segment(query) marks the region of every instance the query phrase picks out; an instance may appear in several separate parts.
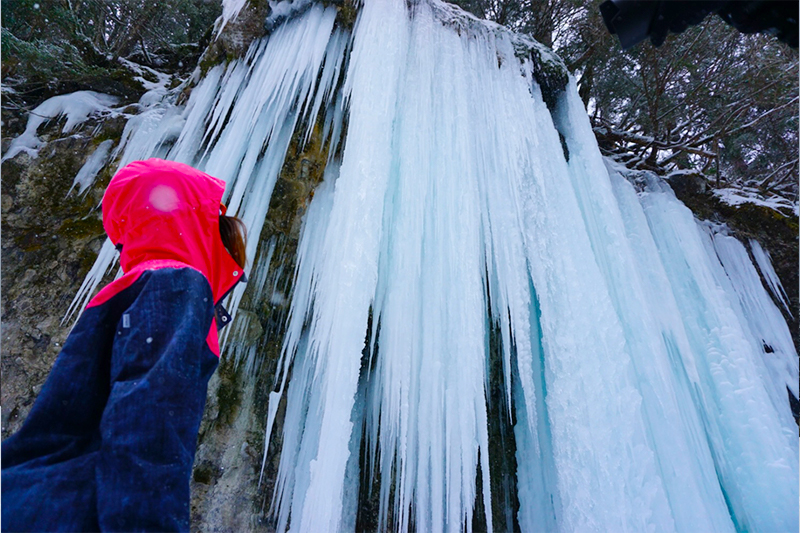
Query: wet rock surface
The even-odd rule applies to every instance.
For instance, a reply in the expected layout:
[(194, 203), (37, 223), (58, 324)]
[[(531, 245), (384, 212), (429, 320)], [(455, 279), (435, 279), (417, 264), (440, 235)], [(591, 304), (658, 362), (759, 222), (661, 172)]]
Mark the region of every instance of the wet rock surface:
[[(108, 175), (99, 176), (94, 186), (82, 197), (74, 191), (68, 195), (73, 179), (94, 148), (96, 137), (90, 134), (97, 124), (86, 124), (82, 130), (68, 137), (51, 139), (35, 159), (23, 153), (2, 164), (2, 400), (2, 437), (6, 437), (18, 429), (28, 412), (69, 332), (72, 321), (62, 322), (70, 303), (105, 239), (98, 207)], [(100, 126), (106, 137), (119, 135), (122, 125), (117, 121), (109, 121)], [(57, 135), (58, 125), (52, 125), (42, 138)]]

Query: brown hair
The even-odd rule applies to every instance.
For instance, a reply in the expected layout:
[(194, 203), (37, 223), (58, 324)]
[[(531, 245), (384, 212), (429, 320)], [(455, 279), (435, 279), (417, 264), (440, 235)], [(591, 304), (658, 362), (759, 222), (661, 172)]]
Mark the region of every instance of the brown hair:
[(220, 233), (222, 241), (226, 249), (240, 267), (244, 268), (246, 263), (246, 250), (247, 230), (243, 221), (236, 217), (220, 215), (219, 219)]

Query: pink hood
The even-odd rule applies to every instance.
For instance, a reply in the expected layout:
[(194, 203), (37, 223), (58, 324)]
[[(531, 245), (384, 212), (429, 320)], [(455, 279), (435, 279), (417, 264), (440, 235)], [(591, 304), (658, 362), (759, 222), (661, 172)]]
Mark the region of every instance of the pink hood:
[(221, 239), (219, 227), (219, 216), (224, 210), (221, 201), (225, 188), (225, 182), (184, 164), (157, 159), (131, 162), (120, 170), (109, 183), (102, 204), (104, 227), (113, 244), (121, 247), (120, 263), (125, 273), (142, 268), (155, 268), (172, 265), (176, 262), (188, 265), (203, 273), (210, 282), (215, 303), (219, 302), (243, 275), (243, 271), (226, 250)]

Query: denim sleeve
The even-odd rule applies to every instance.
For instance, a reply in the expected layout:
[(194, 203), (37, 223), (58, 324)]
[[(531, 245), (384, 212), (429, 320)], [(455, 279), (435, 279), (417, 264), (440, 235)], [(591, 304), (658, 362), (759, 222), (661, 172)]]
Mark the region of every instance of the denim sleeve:
[(70, 334), (29, 414), (18, 432), (2, 442), (2, 531), (97, 531), (95, 469), (100, 443), (98, 429), (109, 392), (109, 366), (117, 319), (116, 305), (124, 309), (131, 299), (131, 290), (117, 298), (112, 305), (87, 310), (83, 313)]
[(212, 292), (205, 277), (192, 268), (147, 271), (141, 278), (142, 290), (120, 318), (113, 342), (110, 369), (110, 391), (100, 424), (101, 447), (96, 469), (98, 519), (101, 531), (188, 531), (190, 515), (189, 483), (199, 426), (204, 407), (208, 380), (219, 362), (206, 343), (214, 311)]

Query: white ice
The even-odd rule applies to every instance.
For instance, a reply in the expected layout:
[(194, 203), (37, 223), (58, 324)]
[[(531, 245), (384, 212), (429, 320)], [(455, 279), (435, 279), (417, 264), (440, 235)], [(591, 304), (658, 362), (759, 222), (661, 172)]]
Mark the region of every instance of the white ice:
[(790, 316), (793, 316), (793, 313), (789, 306), (788, 299), (780, 280), (775, 272), (768, 251), (767, 253), (755, 239), (749, 239), (750, 248), (760, 271), (767, 283), (770, 290), (774, 296), (781, 304)]
[(641, 198), (642, 206), (676, 300), (698, 375), (698, 380), (694, 387), (694, 406), (703, 421), (706, 438), (711, 450), (717, 475), (737, 529), (756, 531), (787, 531), (795, 528), (798, 520), (798, 447), (797, 430), (791, 418), (787, 399), (777, 405), (773, 401), (775, 388), (763, 361), (760, 346), (754, 344), (745, 319), (737, 309), (738, 303), (719, 282), (726, 276), (709, 237), (697, 224), (690, 211), (676, 199), (667, 185), (650, 178), (647, 191)]
[(88, 119), (92, 115), (112, 112), (111, 107), (119, 101), (117, 97), (92, 91), (78, 91), (73, 93), (51, 97), (38, 106), (30, 113), (25, 131), (18, 137), (13, 140), (3, 157), (2, 161), (12, 158), (22, 151), (35, 158), (42, 143), (37, 135), (37, 131), (40, 126), (48, 121), (64, 116), (67, 120), (62, 128), (62, 133), (68, 133)]
[[(209, 70), (184, 107), (157, 104), (128, 122), (119, 151), (124, 161), (158, 155), (192, 164), (226, 180), (229, 211), (243, 217), (253, 237), (261, 234), (274, 187), (292, 138), (306, 141), (319, 120), (330, 146), (323, 182), (316, 189), (303, 220), (275, 390), (269, 396), (265, 452), (274, 435), (281, 399), (285, 394), (280, 463), (271, 506), (279, 531), (347, 531), (355, 529), (359, 483), (379, 477), (378, 527), (401, 531), (472, 531), (473, 519), (492, 527), (487, 389), (503, 382), (505, 402), (514, 407), (519, 523), (522, 531), (779, 531), (797, 525), (797, 434), (784, 387), (797, 391), (797, 360), (788, 331), (741, 244), (720, 232), (710, 235), (655, 175), (633, 173), (602, 159), (572, 80), (551, 114), (533, 76), (530, 50), (541, 46), (437, 1), (365, 0), (351, 33), (335, 26), (336, 8), (314, 4), (297, 12), (252, 46), (245, 57)], [(266, 281), (276, 241), (257, 251), (258, 238), (251, 238), (247, 256), (255, 257), (250, 286), (270, 302), (284, 299)], [(246, 330), (249, 315), (228, 334), (231, 353), (251, 369), (256, 350), (238, 345), (235, 336)], [(490, 332), (497, 330), (502, 376), (489, 377)], [(79, 301), (113, 260), (106, 248)], [(766, 280), (777, 278), (769, 271), (753, 246), (753, 253)], [(244, 4), (226, 1), (223, 22)], [(474, 516), (476, 500), (482, 500), (487, 516)], [(235, 311), (242, 290), (230, 297)], [(570, 154), (565, 159), (559, 132)]]
[[(727, 279), (720, 280), (722, 285), (730, 294), (731, 300), (738, 300), (743, 319), (749, 326), (753, 344), (760, 348), (762, 356), (775, 386), (774, 401), (779, 405), (785, 404), (787, 388), (798, 398), (798, 356), (787, 323), (763, 286), (757, 271), (750, 258), (744, 245), (736, 238), (710, 227), (709, 232), (712, 237), (714, 248), (724, 269)], [(792, 422), (789, 416), (789, 428)]]
[(94, 181), (100, 170), (106, 165), (111, 149), (114, 144), (113, 140), (108, 139), (99, 144), (88, 158), (75, 177), (72, 185), (67, 194), (69, 194), (77, 185), (78, 189), (78, 194), (82, 194), (87, 191)]

